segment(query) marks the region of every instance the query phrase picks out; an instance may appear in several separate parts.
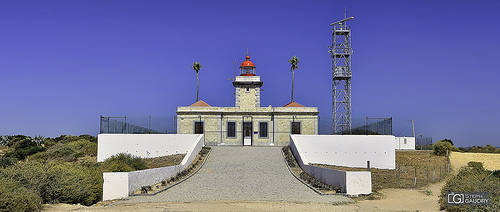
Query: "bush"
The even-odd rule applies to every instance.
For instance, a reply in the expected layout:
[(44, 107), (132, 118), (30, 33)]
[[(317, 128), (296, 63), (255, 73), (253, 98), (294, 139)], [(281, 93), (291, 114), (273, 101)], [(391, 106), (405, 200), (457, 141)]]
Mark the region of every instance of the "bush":
[(42, 163), (35, 161), (31, 161), (14, 165), (0, 171), (0, 182), (6, 179), (10, 179), (17, 182), (42, 198), (43, 203), (62, 203), (91, 205), (99, 201), (102, 196), (102, 174), (95, 169), (73, 164), (57, 163)]
[(71, 147), (66, 144), (60, 143), (59, 143), (52, 146), (47, 150), (44, 152), (40, 152), (36, 154), (29, 157), (29, 160), (42, 160), (44, 161), (52, 159), (59, 159), (63, 158), (67, 161), (71, 161), (75, 158), (72, 156), (76, 153), (75, 152)]
[(500, 153), (500, 148), (499, 148), (494, 152), (496, 153)]
[(35, 154), (39, 152), (42, 152), (46, 150), (44, 147), (36, 146), (28, 146), (30, 147), (20, 148), (16, 148), (14, 151), (6, 153), (5, 156), (7, 157), (11, 157), (15, 158), (19, 160), (24, 160), (27, 156)]
[[(146, 169), (148, 168), (145, 161), (142, 158), (134, 156), (130, 154), (123, 153), (119, 153), (117, 154), (112, 156), (104, 161), (104, 167), (108, 167), (111, 166), (125, 170), (130, 170), (125, 167), (122, 166), (124, 165), (129, 166), (132, 170), (130, 171), (137, 170), (141, 170)], [(114, 164), (118, 164), (119, 165), (114, 165)], [(110, 171), (112, 170), (107, 170)]]
[(483, 163), (481, 162), (469, 161), (468, 163), (468, 167), (469, 167), (480, 170), (484, 170)]
[[(450, 178), (442, 188), (439, 202), (441, 209), (448, 211), (500, 211), (500, 175), (495, 171), (490, 171), (486, 170), (482, 167), (482, 163), (476, 162), (469, 162), (467, 167), (462, 167), (457, 175)], [(446, 205), (445, 201), (447, 192), (490, 192), (491, 204), (487, 206), (460, 206)]]
[(439, 155), (437, 156), (442, 156), (446, 155), (447, 150), (448, 150), (450, 154), (452, 150), (456, 148), (451, 144), (451, 143), (447, 141), (442, 140), (437, 142), (433, 145), (434, 154)]
[(79, 138), (82, 139), (87, 140), (93, 143), (97, 143), (97, 137), (89, 135), (85, 135), (87, 134), (84, 135), (80, 135)]
[(10, 212), (11, 211), (37, 211), (42, 208), (40, 208), (40, 204), (42, 200), (37, 194), (30, 190), (24, 187), (17, 182), (10, 179), (2, 179), (0, 182), (0, 211)]
[(85, 154), (86, 155), (92, 156), (96, 156), (97, 154), (97, 144), (85, 139), (79, 139), (79, 140), (68, 143), (66, 144), (69, 146), (76, 152), (81, 152)]
[(5, 168), (15, 164), (17, 163), (17, 160), (13, 158), (8, 157), (0, 156), (0, 166), (1, 168)]

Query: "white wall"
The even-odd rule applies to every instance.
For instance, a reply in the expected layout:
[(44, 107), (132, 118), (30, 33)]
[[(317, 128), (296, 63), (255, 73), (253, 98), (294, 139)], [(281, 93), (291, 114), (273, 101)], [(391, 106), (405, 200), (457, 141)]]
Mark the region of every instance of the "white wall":
[(395, 149), (398, 150), (415, 150), (415, 137), (395, 137)]
[(363, 168), (367, 166), (367, 161), (370, 161), (370, 167), (382, 169), (395, 169), (395, 159), (394, 136), (386, 135), (300, 135), (291, 135), (291, 140), (300, 154), (304, 164), (315, 164), (313, 163), (341, 166)]
[(193, 143), (192, 142), (200, 135), (188, 134), (98, 134), (98, 148), (97, 161), (102, 162), (107, 158), (118, 153), (127, 153), (144, 158), (158, 157), (176, 154), (186, 154)]
[[(192, 135), (184, 134), (183, 139), (179, 139), (178, 137), (170, 135), (166, 138), (177, 138), (179, 142), (190, 144), (185, 156), (179, 165), (159, 168), (135, 171), (131, 172), (111, 172), (103, 173), (104, 182), (103, 185), (103, 201), (128, 197), (129, 195), (138, 190), (143, 186), (151, 185), (162, 181), (174, 176), (189, 166), (203, 147), (203, 135)], [(157, 145), (155, 138), (151, 143), (146, 140), (141, 140), (151, 137), (149, 136), (138, 136), (134, 135), (135, 138), (140, 139), (141, 144), (147, 149), (148, 144)], [(186, 139), (191, 137), (193, 139)], [(184, 151), (183, 149), (178, 151)]]
[(292, 152), (297, 160), (301, 168), (308, 174), (324, 183), (336, 186), (340, 186), (345, 193), (351, 195), (368, 194), (372, 193), (371, 186), (371, 172), (367, 171), (344, 171), (325, 168), (314, 166), (309, 165), (304, 163), (303, 157), (304, 153), (299, 151), (293, 138), (291, 138), (290, 144)]

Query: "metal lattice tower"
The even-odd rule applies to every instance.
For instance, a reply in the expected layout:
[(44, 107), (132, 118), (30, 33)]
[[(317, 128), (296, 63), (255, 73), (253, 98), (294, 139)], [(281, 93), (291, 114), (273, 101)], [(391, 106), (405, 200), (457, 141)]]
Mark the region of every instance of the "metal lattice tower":
[(330, 24), (333, 26), (332, 35), (332, 46), (329, 46), (332, 62), (332, 81), (333, 123), (333, 134), (351, 134), (351, 79), (352, 75), (351, 64), (351, 56), (353, 52), (351, 46), (351, 32), (350, 27), (347, 26), (345, 22), (354, 18), (353, 16)]

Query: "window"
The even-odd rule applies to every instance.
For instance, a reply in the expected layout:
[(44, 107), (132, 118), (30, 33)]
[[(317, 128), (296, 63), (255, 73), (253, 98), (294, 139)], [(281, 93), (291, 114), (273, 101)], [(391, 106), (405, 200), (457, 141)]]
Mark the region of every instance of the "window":
[(301, 123), (299, 122), (291, 122), (291, 134), (301, 134)]
[(236, 122), (227, 122), (227, 137), (236, 137)]
[(267, 138), (268, 136), (268, 122), (259, 122), (259, 138)]
[(408, 139), (404, 138), (404, 144), (407, 144), (407, 140)]
[(204, 129), (203, 122), (197, 121), (194, 124), (194, 134), (202, 134), (204, 133)]

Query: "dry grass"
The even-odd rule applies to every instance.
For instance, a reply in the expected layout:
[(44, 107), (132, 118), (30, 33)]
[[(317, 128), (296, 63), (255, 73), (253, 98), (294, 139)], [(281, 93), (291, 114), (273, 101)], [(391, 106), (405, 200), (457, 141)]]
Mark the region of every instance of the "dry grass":
[(160, 157), (150, 158), (143, 158), (143, 160), (145, 160), (147, 165), (149, 169), (156, 168), (165, 167), (170, 166), (179, 165), (185, 156), (187, 154), (175, 154), (177, 155), (172, 155)]
[(500, 170), (500, 154), (488, 153), (469, 153), (453, 152), (450, 156), (451, 163), (452, 167), (455, 171), (458, 171), (460, 167), (467, 166), (467, 163), (470, 161), (482, 162), (485, 169), (490, 170)]
[[(432, 151), (396, 151), (396, 170), (378, 169), (371, 168), (372, 178), (372, 189), (375, 191), (386, 188), (408, 188), (421, 187), (433, 182), (438, 182), (445, 178), (446, 174), (446, 162), (447, 160), (445, 156), (437, 156), (432, 154)], [(311, 164), (316, 166), (347, 171), (366, 171), (366, 168), (355, 168), (335, 166), (319, 164)], [(415, 170), (417, 180), (415, 185)]]

